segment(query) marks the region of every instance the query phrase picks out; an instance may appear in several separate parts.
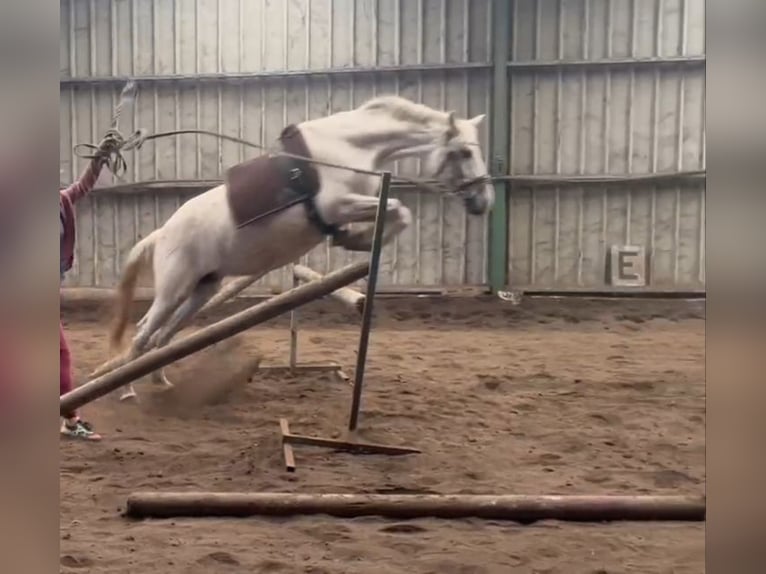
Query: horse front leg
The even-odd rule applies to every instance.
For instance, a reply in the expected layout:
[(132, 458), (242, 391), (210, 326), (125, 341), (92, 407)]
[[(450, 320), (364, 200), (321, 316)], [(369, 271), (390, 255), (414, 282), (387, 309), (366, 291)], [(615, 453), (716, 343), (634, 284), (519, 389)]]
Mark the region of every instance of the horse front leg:
[[(393, 198), (388, 200), (386, 211), (384, 217), (384, 230), (382, 238), (383, 245), (388, 243), (412, 223), (412, 214), (410, 209), (403, 205), (400, 200)], [(332, 246), (339, 246), (351, 251), (371, 251), (374, 234), (374, 225), (368, 225), (354, 231), (342, 230), (333, 238)], [(363, 201), (348, 206), (344, 223), (350, 223), (374, 221), (377, 213), (378, 198), (359, 196)]]

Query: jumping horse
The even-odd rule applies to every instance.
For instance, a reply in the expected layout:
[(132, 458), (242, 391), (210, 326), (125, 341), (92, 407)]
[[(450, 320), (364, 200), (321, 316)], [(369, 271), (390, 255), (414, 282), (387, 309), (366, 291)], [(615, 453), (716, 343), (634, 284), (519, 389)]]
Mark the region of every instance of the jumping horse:
[[(397, 96), (383, 96), (371, 99), (355, 109), (289, 126), (281, 133), (278, 150), (230, 168), (223, 183), (187, 201), (160, 227), (141, 240), (130, 251), (117, 287), (117, 311), (110, 335), (112, 350), (120, 346), (128, 323), (134, 290), (141, 270), (151, 264), (154, 278), (154, 300), (140, 322), (127, 354), (132, 359), (152, 348), (164, 346), (220, 289), (224, 278), (232, 276), (260, 276), (295, 261), (331, 235), (333, 244), (353, 251), (370, 250), (373, 233), (373, 224), (351, 231), (348, 225), (375, 221), (378, 202), (379, 170), (398, 160), (415, 157), (421, 160), (424, 179), (429, 177), (438, 190), (460, 196), (468, 213), (479, 216), (491, 210), (495, 195), (480, 148), (478, 128), (485, 115), (462, 120), (452, 112), (439, 111)], [(387, 199), (383, 240), (386, 244), (412, 223), (412, 212), (396, 198)], [(120, 399), (136, 397), (133, 385), (129, 385)]]

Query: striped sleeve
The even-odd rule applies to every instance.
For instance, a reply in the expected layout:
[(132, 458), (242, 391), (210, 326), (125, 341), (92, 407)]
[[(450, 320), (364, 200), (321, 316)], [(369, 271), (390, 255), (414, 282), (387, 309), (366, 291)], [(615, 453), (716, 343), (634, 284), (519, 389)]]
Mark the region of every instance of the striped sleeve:
[(92, 191), (95, 186), (97, 180), (103, 164), (102, 160), (93, 159), (88, 165), (78, 180), (61, 192), (67, 196), (72, 203), (76, 203), (80, 199)]

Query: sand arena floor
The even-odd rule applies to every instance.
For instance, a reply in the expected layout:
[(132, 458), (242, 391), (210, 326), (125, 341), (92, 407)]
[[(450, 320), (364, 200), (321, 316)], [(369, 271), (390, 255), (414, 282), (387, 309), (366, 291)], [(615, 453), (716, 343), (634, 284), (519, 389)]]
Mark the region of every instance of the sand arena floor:
[[(468, 520), (459, 522), (428, 520), (397, 522), (369, 518), (346, 521), (321, 517), (285, 520), (188, 520), (127, 522), (119, 514), (128, 493), (135, 490), (239, 490), (313, 492), (564, 493), (704, 493), (705, 481), (705, 424), (704, 305), (698, 302), (526, 300), (517, 308), (493, 299), (380, 300), (371, 345), (361, 425), (365, 439), (418, 446), (424, 454), (401, 458), (347, 455), (297, 446), (298, 473), (283, 471), (277, 418), (287, 416), (295, 433), (338, 435), (345, 425), (351, 388), (325, 375), (278, 377), (244, 372), (258, 351), (268, 364), (287, 361), (287, 318), (280, 318), (171, 367), (169, 373), (179, 386), (171, 394), (141, 383), (142, 404), (126, 406), (107, 396), (82, 411), (106, 437), (102, 444), (61, 443), (61, 570), (67, 573), (357, 573), (404, 574), (587, 573), (696, 574), (704, 571), (704, 523), (575, 525), (551, 522), (530, 526)], [(329, 301), (311, 304), (302, 315), (301, 360), (335, 360), (352, 371), (359, 320)], [(79, 382), (106, 357), (107, 312), (101, 307), (62, 308)]]

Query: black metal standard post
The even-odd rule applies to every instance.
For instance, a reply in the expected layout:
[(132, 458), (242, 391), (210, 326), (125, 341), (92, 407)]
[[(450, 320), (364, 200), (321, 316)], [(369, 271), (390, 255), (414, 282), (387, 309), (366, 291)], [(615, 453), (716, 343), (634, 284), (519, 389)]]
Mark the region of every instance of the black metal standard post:
[(349, 421), (349, 431), (355, 431), (358, 423), (368, 347), (381, 253), (382, 249), (382, 239), (385, 222), (385, 218), (391, 180), (391, 172), (382, 172), (379, 200), (370, 255), (369, 270), (366, 293), (362, 315), (359, 344), (354, 378), (352, 403)]
[[(297, 369), (297, 357), (298, 335), (298, 322), (297, 309), (293, 309), (290, 314), (290, 339), (289, 362), (289, 367), (291, 371)], [(294, 272), (292, 273), (293, 279), (293, 289), (298, 287), (300, 283)]]

